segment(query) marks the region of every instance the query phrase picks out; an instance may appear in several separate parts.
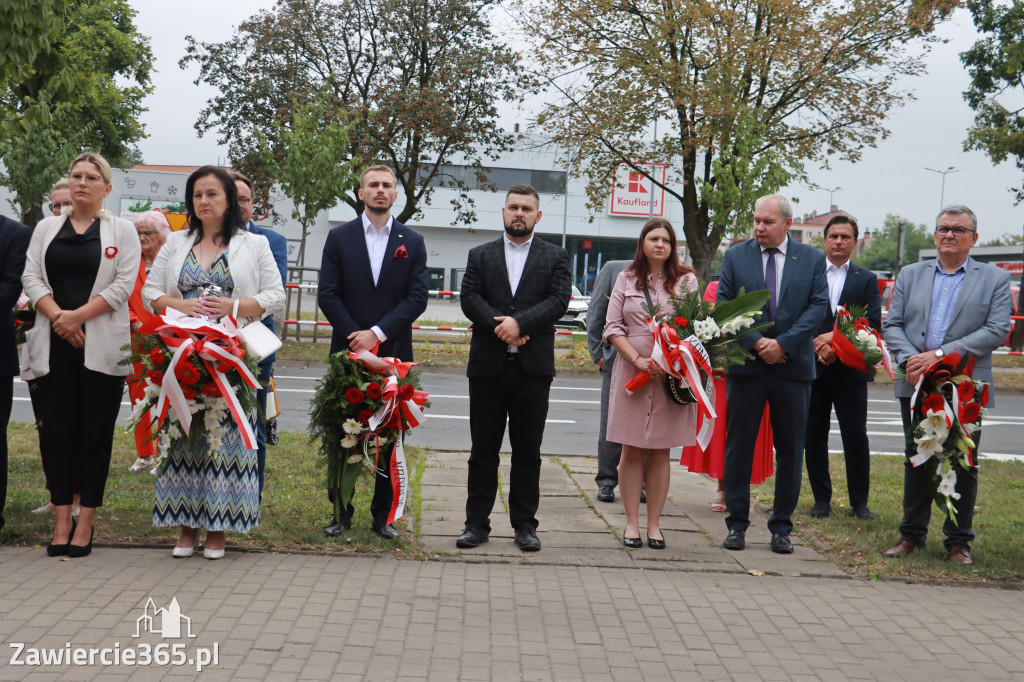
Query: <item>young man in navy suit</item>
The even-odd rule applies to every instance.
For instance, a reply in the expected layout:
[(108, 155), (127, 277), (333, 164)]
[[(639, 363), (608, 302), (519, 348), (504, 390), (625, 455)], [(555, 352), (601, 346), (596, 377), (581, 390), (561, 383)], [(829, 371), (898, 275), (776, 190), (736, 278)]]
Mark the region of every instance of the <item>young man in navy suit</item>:
[(846, 476), (852, 513), (860, 519), (867, 520), (875, 518), (867, 505), (870, 474), (869, 442), (866, 429), (867, 413), (867, 382), (873, 381), (873, 376), (845, 365), (838, 361), (831, 345), (837, 305), (848, 307), (852, 304), (864, 307), (869, 324), (877, 330), (881, 328), (881, 307), (876, 275), (852, 263), (850, 258), (860, 236), (856, 220), (844, 215), (837, 215), (829, 221), (825, 229), (826, 276), (829, 289), (829, 310), (821, 324), (814, 340), (817, 374), (812, 386), (806, 436), (806, 464), (810, 486), (815, 500), (811, 513), (814, 518), (828, 517), (831, 512), (832, 485), (829, 470), (828, 444), (831, 414), (834, 405), (840, 428), (846, 466)]
[(800, 491), (806, 421), (815, 366), (812, 339), (827, 311), (828, 299), (824, 255), (813, 247), (791, 240), (787, 234), (793, 222), (790, 202), (779, 194), (759, 198), (754, 208), (754, 239), (736, 244), (725, 253), (716, 301), (722, 303), (736, 298), (742, 289), (748, 292), (767, 289), (772, 293), (761, 319), (774, 321), (773, 327), (746, 336), (741, 343), (756, 357), (742, 365), (730, 367), (727, 376), (726, 440), (724, 459), (724, 485), (728, 515), (726, 521), (729, 532), (723, 546), (734, 551), (745, 549), (745, 533), (749, 523), (750, 480), (757, 429), (765, 404), (769, 404), (776, 457), (775, 499), (768, 527), (772, 534), (771, 549), (778, 554), (794, 552), (789, 536), (792, 529), (791, 515), (796, 506)]
[[(255, 225), (252, 220), (253, 210), (253, 187), (251, 181), (244, 175), (238, 172), (230, 173), (238, 191), (238, 202), (249, 232), (266, 237), (268, 241), (276, 263), (282, 278), (282, 283), (286, 283), (288, 278), (287, 253), (287, 239), (273, 230)], [(266, 405), (268, 388), (261, 387), (257, 392), (257, 400), (261, 410), (256, 419), (257, 453), (259, 492), (261, 497), (264, 486), (266, 454)], [(258, 379), (264, 387), (269, 381), (277, 354), (272, 354), (258, 363)], [(275, 332), (274, 315), (267, 315), (262, 321), (267, 328)]]
[[(411, 325), (426, 308), (428, 296), (427, 256), (423, 237), (392, 217), (391, 208), (397, 198), (397, 179), (392, 169), (386, 166), (372, 166), (361, 174), (358, 196), (366, 208), (360, 218), (330, 230), (325, 244), (318, 290), (318, 304), (333, 328), (330, 352), (371, 350), (379, 344), (378, 355), (413, 361)], [(381, 450), (371, 508), (372, 530), (385, 539), (397, 539), (400, 533), (387, 521), (393, 502), (393, 488), (389, 475), (393, 447)], [(342, 518), (335, 518), (326, 531), (329, 536), (336, 536), (351, 526), (353, 508), (351, 504)]]

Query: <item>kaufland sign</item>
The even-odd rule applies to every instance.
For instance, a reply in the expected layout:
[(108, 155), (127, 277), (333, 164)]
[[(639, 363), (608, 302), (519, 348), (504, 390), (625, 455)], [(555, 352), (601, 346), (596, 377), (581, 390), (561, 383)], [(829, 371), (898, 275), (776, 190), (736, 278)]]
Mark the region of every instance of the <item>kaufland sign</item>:
[[(634, 170), (628, 164), (620, 164), (617, 169), (610, 199), (609, 214), (619, 216), (660, 217), (664, 216), (664, 191), (661, 187), (653, 186), (649, 178), (643, 174)], [(663, 185), (666, 177), (666, 165), (655, 163), (653, 175)], [(650, 174), (651, 163), (636, 162), (636, 165), (642, 167)]]

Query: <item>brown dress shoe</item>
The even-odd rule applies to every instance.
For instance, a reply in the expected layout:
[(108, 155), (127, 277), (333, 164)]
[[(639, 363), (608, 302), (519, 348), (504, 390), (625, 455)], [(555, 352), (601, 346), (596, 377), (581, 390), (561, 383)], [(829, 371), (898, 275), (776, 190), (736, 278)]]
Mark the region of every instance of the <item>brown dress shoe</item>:
[(899, 558), (910, 554), (918, 549), (918, 545), (915, 543), (908, 540), (901, 539), (896, 545), (883, 551), (882, 555), (888, 558)]
[(972, 558), (968, 547), (962, 545), (949, 548), (948, 560), (964, 565), (974, 565), (974, 561)]

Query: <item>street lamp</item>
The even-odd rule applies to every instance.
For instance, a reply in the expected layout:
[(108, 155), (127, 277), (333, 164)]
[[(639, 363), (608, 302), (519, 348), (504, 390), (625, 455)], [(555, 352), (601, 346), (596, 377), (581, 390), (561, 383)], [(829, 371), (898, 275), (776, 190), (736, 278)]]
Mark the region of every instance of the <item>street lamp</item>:
[(940, 212), (944, 207), (944, 188), (946, 175), (955, 172), (959, 172), (959, 169), (955, 169), (953, 166), (949, 166), (946, 170), (938, 170), (925, 167), (925, 170), (938, 173), (938, 174), (942, 175), (942, 180), (940, 198)]
[(829, 204), (829, 212), (833, 211), (833, 194), (841, 191), (845, 188), (839, 187), (835, 188), (822, 188), (823, 190), (828, 191), (830, 195)]

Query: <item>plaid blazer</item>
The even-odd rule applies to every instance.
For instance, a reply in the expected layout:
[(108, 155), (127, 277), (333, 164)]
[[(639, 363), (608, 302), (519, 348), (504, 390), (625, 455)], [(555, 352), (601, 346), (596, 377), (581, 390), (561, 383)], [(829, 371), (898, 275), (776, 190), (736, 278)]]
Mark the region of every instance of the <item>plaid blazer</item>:
[(498, 323), (493, 318), (497, 316), (512, 316), (518, 322), (522, 335), (530, 335), (530, 340), (519, 348), (521, 367), (526, 374), (554, 377), (554, 323), (566, 313), (571, 293), (571, 283), (567, 250), (534, 237), (516, 293), (512, 294), (505, 258), (503, 237), (470, 250), (461, 289), (461, 308), (473, 324), (467, 376), (495, 376), (503, 370), (508, 346), (493, 333)]

